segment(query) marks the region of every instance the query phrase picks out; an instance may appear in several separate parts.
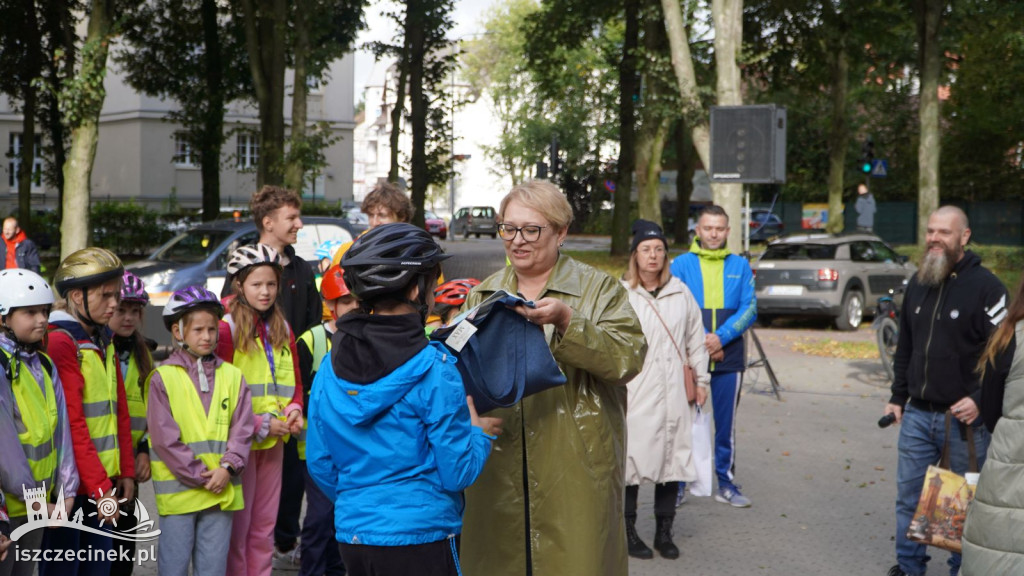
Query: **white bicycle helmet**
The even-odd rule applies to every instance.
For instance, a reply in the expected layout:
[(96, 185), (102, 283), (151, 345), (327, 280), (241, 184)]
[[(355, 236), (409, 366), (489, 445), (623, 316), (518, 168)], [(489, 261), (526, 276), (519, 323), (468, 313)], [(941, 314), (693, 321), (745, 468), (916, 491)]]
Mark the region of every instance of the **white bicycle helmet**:
[(38, 274), (29, 270), (21, 269), (6, 269), (0, 272), (0, 286), (4, 286), (0, 293), (0, 317), (8, 315), (14, 308), (43, 305), (52, 305), (55, 300), (53, 291), (48, 283)]
[(266, 265), (273, 266), (280, 271), (281, 267), (281, 259), (279, 253), (273, 248), (264, 244), (257, 244), (255, 245), (238, 247), (231, 255), (227, 264), (227, 273), (229, 277), (235, 277), (249, 268), (257, 266)]

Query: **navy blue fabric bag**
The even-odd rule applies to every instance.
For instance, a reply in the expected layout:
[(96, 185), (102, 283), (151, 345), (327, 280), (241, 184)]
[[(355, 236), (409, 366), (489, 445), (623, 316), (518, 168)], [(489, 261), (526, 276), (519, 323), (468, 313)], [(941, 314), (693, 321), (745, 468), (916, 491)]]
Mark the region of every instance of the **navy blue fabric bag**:
[(496, 408), (513, 406), (525, 397), (565, 383), (566, 379), (552, 356), (542, 327), (531, 323), (508, 307), (520, 305), (534, 307), (533, 303), (500, 290), (476, 307), (454, 319), (451, 325), (434, 331), (429, 338), (443, 343), (458, 360), (456, 366), (462, 375), (466, 392), (473, 398), (477, 414), (483, 414)]

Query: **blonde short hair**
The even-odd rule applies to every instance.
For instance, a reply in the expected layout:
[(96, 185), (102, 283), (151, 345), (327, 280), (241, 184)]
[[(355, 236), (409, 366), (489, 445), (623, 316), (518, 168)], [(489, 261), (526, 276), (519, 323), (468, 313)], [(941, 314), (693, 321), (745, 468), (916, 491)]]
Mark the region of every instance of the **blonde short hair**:
[(514, 187), (501, 201), (499, 212), (503, 220), (508, 203), (516, 200), (525, 206), (542, 214), (555, 229), (560, 230), (567, 228), (573, 221), (573, 213), (571, 206), (565, 196), (558, 187), (546, 180), (529, 180)]

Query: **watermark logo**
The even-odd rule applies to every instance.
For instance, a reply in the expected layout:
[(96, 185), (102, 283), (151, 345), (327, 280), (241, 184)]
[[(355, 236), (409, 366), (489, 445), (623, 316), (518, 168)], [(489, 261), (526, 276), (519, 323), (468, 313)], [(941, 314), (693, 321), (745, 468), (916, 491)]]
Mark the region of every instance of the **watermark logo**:
[[(75, 511), (73, 518), (69, 521), (63, 503), (65, 499), (63, 486), (61, 487), (51, 516), (47, 518), (47, 494), (45, 482), (41, 488), (26, 488), (23, 484), (23, 495), (28, 515), (28, 521), (13, 531), (10, 537), (12, 541), (17, 541), (23, 535), (33, 530), (51, 527), (65, 527), (125, 541), (140, 542), (155, 540), (161, 533), (160, 529), (154, 529), (155, 524), (141, 500), (136, 499), (133, 515), (136, 519), (136, 526), (122, 531), (109, 531), (85, 525), (83, 509), (79, 508)], [(118, 516), (128, 516), (119, 506), (126, 502), (126, 498), (117, 499), (116, 488), (112, 495), (104, 496), (96, 500), (90, 498), (89, 502), (95, 505), (101, 518), (99, 525), (103, 528), (106, 518), (111, 518), (111, 525), (116, 528)], [(97, 512), (90, 512), (89, 517), (98, 516)]]

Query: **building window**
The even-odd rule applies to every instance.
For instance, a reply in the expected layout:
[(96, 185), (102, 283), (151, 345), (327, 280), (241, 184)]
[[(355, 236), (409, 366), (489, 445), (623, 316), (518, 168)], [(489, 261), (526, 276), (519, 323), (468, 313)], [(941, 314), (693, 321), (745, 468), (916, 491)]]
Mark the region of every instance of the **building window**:
[(197, 159), (191, 144), (188, 140), (186, 134), (178, 131), (175, 135), (175, 150), (173, 160), (174, 164), (181, 167), (194, 167), (198, 164)]
[(249, 170), (254, 169), (258, 166), (259, 156), (259, 145), (258, 134), (237, 134), (237, 168), (240, 170)]
[[(8, 172), (9, 187), (16, 191), (18, 187), (18, 172), (21, 162), (21, 154), (23, 141), (21, 133), (9, 133), (9, 140), (8, 159), (9, 157)], [(37, 191), (42, 190), (42, 159), (40, 155), (42, 146), (41, 138), (36, 134), (35, 141), (32, 180), (32, 190)]]

